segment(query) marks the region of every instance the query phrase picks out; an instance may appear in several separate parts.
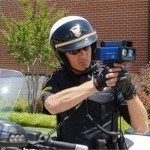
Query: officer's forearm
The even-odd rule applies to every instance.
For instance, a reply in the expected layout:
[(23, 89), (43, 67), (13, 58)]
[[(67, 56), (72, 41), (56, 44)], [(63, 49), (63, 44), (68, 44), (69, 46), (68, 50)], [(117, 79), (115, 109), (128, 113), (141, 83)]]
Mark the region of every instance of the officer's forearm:
[(79, 86), (74, 87), (66, 89), (62, 91), (52, 95), (47, 98), (44, 104), (46, 108), (51, 114), (55, 114), (66, 111), (67, 110), (75, 106), (81, 102), (89, 96), (97, 92), (97, 91), (93, 84), (93, 81), (91, 80)]
[(138, 96), (137, 96), (131, 100), (127, 101), (129, 111), (130, 115), (131, 122), (131, 126), (135, 131), (135, 132), (139, 133), (143, 133), (142, 134), (146, 132), (148, 129), (148, 118), (146, 110), (143, 105)]

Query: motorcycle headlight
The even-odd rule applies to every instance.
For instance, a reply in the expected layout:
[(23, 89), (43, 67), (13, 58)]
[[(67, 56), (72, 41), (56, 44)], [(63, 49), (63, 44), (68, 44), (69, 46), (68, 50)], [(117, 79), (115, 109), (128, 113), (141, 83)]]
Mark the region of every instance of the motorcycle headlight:
[(15, 124), (6, 120), (2, 119), (0, 121), (0, 145), (6, 147), (6, 146), (8, 147), (12, 146), (13, 147), (17, 147), (22, 146), (20, 147), (27, 146), (28, 142), (27, 134), (23, 127), (17, 124)]

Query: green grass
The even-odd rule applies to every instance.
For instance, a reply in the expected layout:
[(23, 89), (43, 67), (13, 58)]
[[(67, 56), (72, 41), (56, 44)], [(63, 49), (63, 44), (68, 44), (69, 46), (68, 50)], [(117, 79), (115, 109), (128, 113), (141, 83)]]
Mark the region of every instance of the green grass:
[[(47, 128), (33, 127), (24, 127), (24, 129), (29, 130), (39, 131), (43, 134), (47, 134), (53, 129), (51, 128)], [(57, 134), (55, 131), (52, 135), (51, 133), (51, 136), (56, 136)]]
[(121, 130), (124, 132), (126, 129), (131, 128), (131, 126), (125, 122), (123, 118), (121, 118), (121, 125), (120, 124), (120, 117), (118, 120), (118, 126), (120, 130), (120, 126), (121, 126)]
[(33, 127), (23, 127), (27, 130), (32, 130), (39, 131), (44, 134), (45, 134), (49, 133), (50, 129), (51, 128), (47, 128)]

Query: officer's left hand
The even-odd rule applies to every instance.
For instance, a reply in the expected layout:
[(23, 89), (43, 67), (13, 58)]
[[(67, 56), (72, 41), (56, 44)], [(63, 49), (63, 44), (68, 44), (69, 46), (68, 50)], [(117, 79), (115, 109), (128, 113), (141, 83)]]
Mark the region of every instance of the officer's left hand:
[(114, 68), (109, 69), (109, 74), (106, 75), (107, 80), (108, 78), (107, 83), (107, 85), (111, 85), (115, 87), (116, 88), (121, 91), (125, 99), (128, 100), (132, 99), (136, 94), (136, 88), (131, 82), (131, 78), (128, 72), (127, 73), (127, 69), (126, 71), (121, 64), (114, 64)]

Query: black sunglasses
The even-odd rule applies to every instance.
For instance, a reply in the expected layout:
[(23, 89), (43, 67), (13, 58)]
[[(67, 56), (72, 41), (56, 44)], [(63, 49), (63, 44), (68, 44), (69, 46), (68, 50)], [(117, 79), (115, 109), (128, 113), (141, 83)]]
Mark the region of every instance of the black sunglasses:
[(77, 55), (81, 50), (87, 51), (89, 48), (89, 46), (86, 46), (86, 47), (79, 49), (68, 51), (69, 53), (73, 55)]

